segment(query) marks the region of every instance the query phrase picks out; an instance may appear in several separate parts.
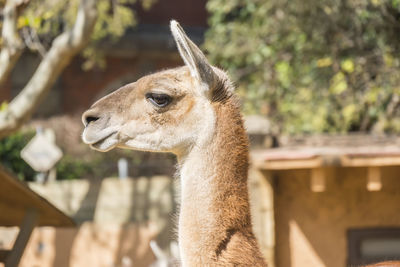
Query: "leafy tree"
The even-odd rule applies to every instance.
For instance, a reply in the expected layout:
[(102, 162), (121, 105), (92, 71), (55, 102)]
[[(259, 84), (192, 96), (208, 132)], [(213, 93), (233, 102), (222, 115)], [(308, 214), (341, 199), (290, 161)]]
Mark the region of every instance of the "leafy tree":
[(76, 55), (84, 49), (83, 56), (87, 59), (84, 65), (87, 69), (97, 63), (102, 63), (101, 54), (96, 48), (99, 42), (104, 39), (115, 40), (122, 36), (126, 29), (136, 23), (134, 11), (131, 6), (136, 2), (140, 1), (145, 8), (149, 8), (154, 0), (23, 0), (0, 0), (0, 7), (3, 15), (1, 23), (0, 56), (0, 85), (6, 81), (9, 74), (25, 48), (38, 52), (42, 55), (42, 60), (33, 76), (20, 93), (10, 103), (0, 105), (0, 139), (16, 131), (33, 113), (52, 86), (62, 71)]
[(15, 173), (20, 180), (33, 180), (35, 175), (35, 171), (21, 158), (20, 152), (28, 143), (30, 139), (34, 136), (34, 131), (24, 133), (20, 132), (16, 133), (9, 136), (0, 140), (0, 161), (2, 165), (11, 170)]
[(209, 51), (212, 61), (227, 69), (237, 81), (238, 89), (244, 100), (244, 110), (248, 113), (261, 113), (271, 118), (281, 131), (289, 133), (308, 132), (344, 132), (355, 131), (400, 132), (400, 33), (400, 0), (214, 0), (210, 0), (206, 6), (211, 14), (209, 21), (211, 27), (206, 36), (205, 48)]

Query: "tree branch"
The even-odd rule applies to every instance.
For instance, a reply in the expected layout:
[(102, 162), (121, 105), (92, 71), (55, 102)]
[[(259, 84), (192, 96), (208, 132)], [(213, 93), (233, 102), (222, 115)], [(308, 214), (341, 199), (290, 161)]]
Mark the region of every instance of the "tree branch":
[(17, 28), (17, 24), (18, 14), (21, 9), (17, 8), (25, 3), (25, 1), (17, 0), (8, 0), (4, 8), (3, 15), (4, 17), (2, 31), (1, 33), (2, 37), (3, 45), (2, 49), (0, 53), (0, 85), (4, 83), (8, 77), (15, 64), (22, 53), (24, 46), (22, 41), (18, 33)]
[(81, 0), (80, 5), (75, 23), (72, 29), (65, 32), (58, 36), (54, 41), (50, 49), (41, 62), (31, 79), (22, 91), (14, 98), (5, 111), (0, 112), (0, 139), (17, 130), (25, 121), (27, 121), (46, 95), (62, 71), (72, 59), (87, 43), (90, 39), (97, 17), (97, 8), (96, 6), (97, 0)]

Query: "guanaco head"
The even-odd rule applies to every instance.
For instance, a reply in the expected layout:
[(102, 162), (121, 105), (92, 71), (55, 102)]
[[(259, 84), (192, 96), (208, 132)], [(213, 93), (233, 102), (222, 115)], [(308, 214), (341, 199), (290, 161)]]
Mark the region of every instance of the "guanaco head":
[(231, 97), (231, 86), (226, 74), (219, 69), (210, 65), (202, 52), (187, 36), (179, 24), (175, 21), (171, 21), (170, 25), (172, 33), (185, 66), (156, 73), (143, 77), (137, 81), (124, 86), (97, 101), (83, 114), (82, 118), (85, 128), (82, 137), (83, 141), (94, 149), (104, 152), (116, 147), (147, 151), (183, 153), (194, 146), (209, 139), (213, 131), (215, 122), (215, 113), (213, 109), (213, 102), (219, 102)]

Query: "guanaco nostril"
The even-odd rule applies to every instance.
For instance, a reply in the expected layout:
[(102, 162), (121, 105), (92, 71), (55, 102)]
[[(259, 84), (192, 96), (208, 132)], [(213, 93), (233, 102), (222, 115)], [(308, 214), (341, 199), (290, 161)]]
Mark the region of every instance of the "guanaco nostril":
[(100, 119), (101, 117), (99, 113), (95, 110), (92, 109), (87, 111), (82, 114), (82, 121), (85, 127), (89, 125), (92, 122), (94, 122)]
[(91, 122), (97, 121), (99, 118), (99, 117), (92, 116), (88, 116), (84, 118), (86, 119), (85, 120), (86, 124), (85, 124), (86, 126)]

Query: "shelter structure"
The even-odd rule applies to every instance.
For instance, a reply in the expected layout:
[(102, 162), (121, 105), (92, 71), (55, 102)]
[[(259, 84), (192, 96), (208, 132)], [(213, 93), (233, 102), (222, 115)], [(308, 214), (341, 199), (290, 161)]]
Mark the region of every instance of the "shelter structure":
[(30, 189), (4, 168), (0, 167), (0, 226), (4, 226), (8, 227), (15, 226), (19, 226), (20, 230), (11, 250), (0, 250), (0, 262), (4, 263), (6, 267), (17, 267), (33, 230), (35, 226), (71, 227), (75, 225), (71, 219), (43, 198)]
[(400, 138), (396, 137), (354, 135), (350, 136), (328, 136), (303, 138), (284, 141), (283, 147), (253, 151), (252, 156), (253, 167), (251, 172), (250, 189), (254, 205), (255, 229), (265, 254), (275, 266), (358, 266), (362, 264), (391, 259), (400, 259), (400, 215), (399, 211), (400, 195)]

